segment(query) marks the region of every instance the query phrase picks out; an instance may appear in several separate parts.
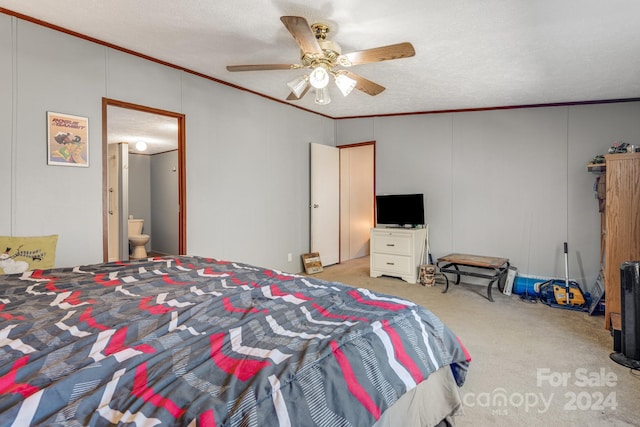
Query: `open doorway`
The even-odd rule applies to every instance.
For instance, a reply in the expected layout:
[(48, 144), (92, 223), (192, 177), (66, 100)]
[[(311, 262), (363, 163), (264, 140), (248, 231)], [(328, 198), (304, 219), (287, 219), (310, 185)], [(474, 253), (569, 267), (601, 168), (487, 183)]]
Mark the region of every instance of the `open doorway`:
[(375, 224), (374, 204), (375, 200), (375, 141), (333, 147), (310, 142), (310, 252), (319, 252), (323, 266), (330, 265), (369, 255), (370, 230)]
[(370, 230), (375, 224), (375, 141), (338, 146), (340, 155), (340, 263), (353, 259), (368, 256), (370, 251)]
[(129, 258), (128, 224), (131, 217), (142, 221), (144, 234), (149, 236), (146, 250), (153, 251), (156, 247), (159, 254), (180, 255), (186, 252), (185, 128), (185, 116), (182, 114), (115, 100), (103, 98), (103, 261), (111, 261)]

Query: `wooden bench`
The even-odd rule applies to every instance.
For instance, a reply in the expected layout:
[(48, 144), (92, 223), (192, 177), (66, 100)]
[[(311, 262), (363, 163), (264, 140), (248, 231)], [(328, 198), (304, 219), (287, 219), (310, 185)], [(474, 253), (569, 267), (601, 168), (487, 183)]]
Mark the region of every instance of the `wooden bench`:
[[(461, 276), (469, 276), (482, 278), (490, 280), (487, 289), (487, 300), (494, 302), (491, 293), (492, 287), (494, 282), (498, 281), (499, 287), (504, 285), (510, 264), (508, 258), (491, 257), (467, 254), (454, 253), (438, 258), (437, 265), (446, 282), (444, 293), (448, 292), (449, 280), (445, 273), (456, 274), (456, 279), (455, 284), (459, 285)], [(477, 269), (484, 270), (489, 270), (486, 272), (478, 272)]]

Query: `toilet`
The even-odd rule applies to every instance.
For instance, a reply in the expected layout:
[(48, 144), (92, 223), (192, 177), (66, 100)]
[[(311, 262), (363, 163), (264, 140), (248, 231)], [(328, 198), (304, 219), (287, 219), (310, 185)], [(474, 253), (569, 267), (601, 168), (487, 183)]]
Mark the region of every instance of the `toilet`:
[(147, 258), (147, 253), (145, 247), (150, 238), (150, 236), (146, 234), (141, 234), (142, 232), (144, 220), (142, 219), (128, 219), (128, 236), (130, 244), (132, 248), (131, 259)]

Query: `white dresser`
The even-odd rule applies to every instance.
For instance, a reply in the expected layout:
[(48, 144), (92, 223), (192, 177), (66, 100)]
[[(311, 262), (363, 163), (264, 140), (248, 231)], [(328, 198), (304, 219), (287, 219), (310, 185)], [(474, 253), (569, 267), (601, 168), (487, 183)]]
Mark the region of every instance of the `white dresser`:
[(427, 228), (412, 229), (392, 228), (371, 228), (370, 237), (370, 277), (378, 277), (383, 275), (399, 277), (410, 283), (416, 283), (418, 275), (418, 269), (426, 250)]

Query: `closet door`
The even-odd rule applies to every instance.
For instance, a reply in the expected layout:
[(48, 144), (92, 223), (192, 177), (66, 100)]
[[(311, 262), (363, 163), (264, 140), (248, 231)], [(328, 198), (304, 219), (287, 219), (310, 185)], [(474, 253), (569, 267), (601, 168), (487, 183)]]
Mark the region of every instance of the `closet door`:
[(339, 150), (335, 147), (311, 143), (310, 148), (311, 153), (310, 204), (310, 222), (311, 226), (310, 245), (310, 252), (318, 252), (320, 256), (323, 266), (339, 263)]

